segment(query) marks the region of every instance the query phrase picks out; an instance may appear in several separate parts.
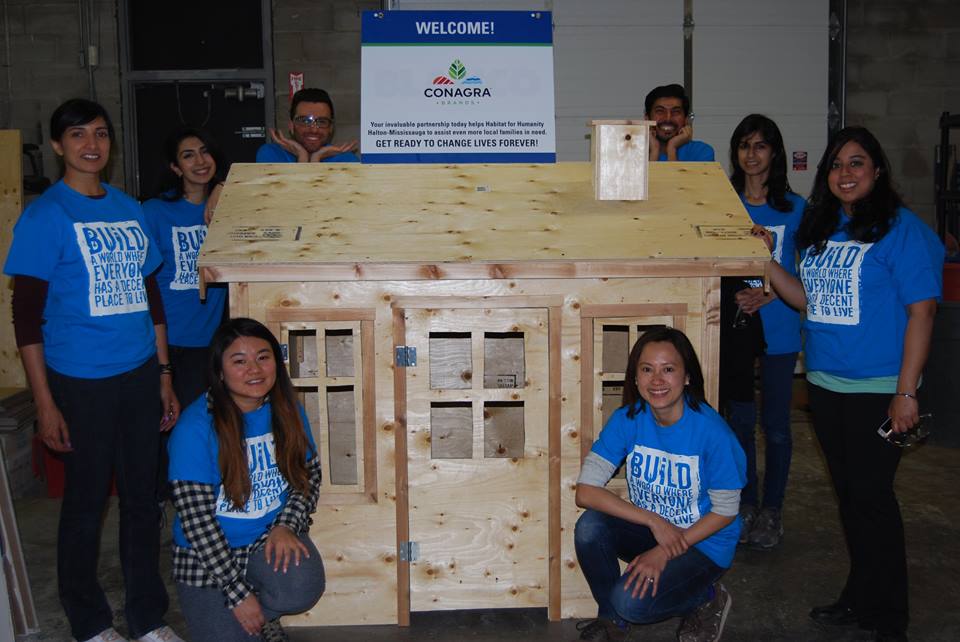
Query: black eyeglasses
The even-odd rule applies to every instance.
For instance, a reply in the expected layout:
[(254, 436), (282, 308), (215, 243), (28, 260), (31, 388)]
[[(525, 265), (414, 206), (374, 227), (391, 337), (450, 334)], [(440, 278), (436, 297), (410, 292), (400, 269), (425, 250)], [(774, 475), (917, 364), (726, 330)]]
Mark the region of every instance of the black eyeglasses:
[(308, 127), (321, 128), (328, 128), (332, 125), (333, 121), (332, 119), (324, 117), (316, 117), (309, 115), (300, 115), (302, 116), (297, 116), (292, 119), (297, 124)]
[(902, 448), (911, 446), (922, 442), (928, 438), (930, 434), (930, 424), (933, 417), (933, 413), (927, 413), (919, 416), (919, 422), (912, 428), (904, 432), (895, 432), (892, 428), (888, 428), (891, 420), (889, 417), (878, 427), (877, 433), (889, 443)]

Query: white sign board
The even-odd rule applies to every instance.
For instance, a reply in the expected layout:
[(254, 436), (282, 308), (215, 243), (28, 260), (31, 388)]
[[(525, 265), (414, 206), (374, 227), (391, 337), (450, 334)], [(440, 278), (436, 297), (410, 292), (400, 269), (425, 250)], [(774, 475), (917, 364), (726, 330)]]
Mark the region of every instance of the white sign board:
[(535, 11), (449, 12), (369, 11), (362, 15), (361, 150), (363, 163), (472, 163), (556, 162), (551, 13)]

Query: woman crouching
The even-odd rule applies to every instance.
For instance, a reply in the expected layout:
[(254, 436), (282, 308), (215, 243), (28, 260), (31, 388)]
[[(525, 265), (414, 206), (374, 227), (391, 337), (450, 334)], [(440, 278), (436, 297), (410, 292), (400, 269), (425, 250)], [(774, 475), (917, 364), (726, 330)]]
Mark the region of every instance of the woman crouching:
[(183, 412), (169, 443), (169, 473), (177, 515), (174, 525), (174, 575), (181, 605), (194, 642), (262, 639), (285, 640), (278, 617), (311, 608), (322, 594), (326, 583), (322, 561), (308, 534), (311, 513), (316, 509), (321, 477), (319, 458), (306, 416), (296, 400), (293, 388), (282, 362), (280, 346), (269, 330), (257, 321), (238, 317), (223, 324), (212, 337), (208, 373), (210, 389)]
[[(611, 416), (583, 462), (576, 492), (576, 505), (588, 509), (578, 520), (575, 531), (576, 555), (598, 606), (598, 618), (582, 628), (581, 639), (622, 640), (629, 625), (651, 623), (677, 616), (685, 618), (678, 632), (678, 640), (719, 640), (732, 600), (718, 580), (732, 561), (740, 530), (738, 515), (740, 490), (745, 484), (745, 456), (734, 434), (720, 416), (705, 401), (703, 373), (693, 348), (685, 334), (670, 327), (647, 331), (631, 350), (624, 383), (623, 406)], [(629, 502), (604, 487), (622, 462), (625, 466)], [(621, 576), (619, 559), (629, 563)]]

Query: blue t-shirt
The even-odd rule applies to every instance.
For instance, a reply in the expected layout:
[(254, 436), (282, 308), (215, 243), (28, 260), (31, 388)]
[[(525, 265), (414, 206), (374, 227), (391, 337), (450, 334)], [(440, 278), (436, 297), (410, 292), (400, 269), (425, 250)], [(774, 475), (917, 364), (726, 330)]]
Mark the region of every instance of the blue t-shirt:
[[(256, 163), (291, 163), (296, 162), (296, 156), (285, 149), (281, 146), (275, 143), (266, 143), (258, 149), (256, 156)], [(344, 152), (324, 159), (321, 162), (355, 163), (360, 161), (353, 152)]]
[[(863, 243), (851, 240), (844, 226), (830, 237), (823, 252), (816, 256), (809, 247), (802, 252), (799, 271), (807, 299), (807, 316), (804, 323), (806, 367), (808, 371), (821, 371), (844, 378), (857, 379), (898, 375), (901, 365), (904, 335), (908, 318), (906, 306), (912, 303), (941, 296), (944, 253), (944, 246), (930, 228), (907, 209), (900, 207), (888, 233), (876, 243)], [(845, 220), (842, 210), (838, 216)]]
[(207, 347), (221, 321), (226, 298), (226, 289), (221, 287), (208, 287), (206, 301), (201, 301), (199, 294), (198, 254), (208, 229), (204, 222), (204, 204), (195, 204), (183, 198), (174, 202), (156, 198), (144, 202), (143, 209), (147, 226), (163, 258), (163, 263), (157, 277), (165, 309), (169, 344), (184, 347)]
[[(746, 483), (744, 453), (736, 437), (721, 416), (704, 403), (696, 412), (685, 403), (682, 418), (672, 426), (662, 427), (657, 424), (648, 406), (629, 420), (626, 407), (619, 408), (610, 418), (591, 448), (593, 452), (615, 466), (626, 460), (625, 470), (630, 501), (639, 507), (657, 514), (680, 528), (688, 528), (710, 512), (711, 506), (708, 490), (731, 490), (743, 488)], [(695, 545), (703, 553), (719, 566), (726, 568), (731, 565), (741, 526), (738, 516), (728, 525)]]
[[(713, 148), (708, 144), (701, 141), (692, 140), (677, 148), (677, 160), (680, 162), (692, 162), (715, 161), (715, 156)], [(667, 155), (664, 149), (665, 145), (661, 143), (661, 152), (658, 161), (667, 161)]]
[[(793, 276), (797, 275), (795, 237), (806, 203), (801, 196), (790, 192), (786, 196), (793, 209), (788, 212), (781, 212), (768, 205), (752, 205), (740, 196), (752, 221), (763, 226), (773, 235), (774, 243), (772, 258)], [(776, 298), (759, 309), (764, 332), (764, 338), (767, 345), (766, 353), (772, 355), (786, 354), (799, 352), (801, 346), (800, 331), (800, 313), (786, 304), (780, 298)], [(758, 284), (750, 283), (754, 287), (761, 287), (762, 279)]]
[(60, 373), (77, 378), (103, 378), (129, 371), (142, 364), (156, 352), (154, 329), (143, 280), (160, 266), (161, 257), (149, 235), (139, 203), (121, 191), (103, 183), (106, 195), (94, 198), (78, 193), (60, 180), (27, 207), (14, 227), (14, 237), (4, 268), (4, 274), (34, 277), (49, 282), (42, 327), (46, 365)]
[[(246, 448), (251, 480), (251, 493), (243, 511), (234, 510), (224, 491), (218, 461), (219, 446), (213, 424), (213, 417), (207, 407), (207, 395), (202, 395), (182, 413), (168, 441), (169, 467), (169, 480), (191, 481), (218, 486), (216, 517), (231, 548), (246, 546), (257, 540), (269, 527), (286, 504), (290, 488), (276, 463), (271, 421), (271, 406), (268, 402), (255, 411), (244, 414)], [(178, 513), (175, 519), (172, 531), (175, 545), (189, 548)], [(316, 449), (307, 418), (302, 407), (298, 408), (310, 446), (307, 461), (313, 457)]]

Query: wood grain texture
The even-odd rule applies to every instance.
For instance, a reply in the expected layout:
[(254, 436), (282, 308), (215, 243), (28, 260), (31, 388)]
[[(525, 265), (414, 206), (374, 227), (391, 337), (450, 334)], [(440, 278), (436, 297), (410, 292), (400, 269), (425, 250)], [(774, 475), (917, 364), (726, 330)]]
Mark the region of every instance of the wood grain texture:
[[(0, 258), (5, 263), (13, 237), (13, 228), (23, 209), (21, 136), (19, 130), (0, 130)], [(0, 278), (0, 386), (15, 387), (26, 387), (26, 378), (22, 368), (16, 344), (12, 323), (12, 279), (2, 274)]]
[[(407, 381), (405, 369), (393, 367), (391, 362), (393, 388), (395, 492), (396, 502), (396, 551), (400, 550), (410, 538), (409, 501), (407, 423)], [(409, 626), (411, 605), (410, 596), (410, 562), (398, 560), (396, 592), (397, 608), (397, 621), (400, 626)], [(406, 345), (406, 312), (402, 309), (392, 309), (391, 348)]]
[[(546, 310), (512, 309), (425, 309), (408, 312), (407, 343), (418, 348), (418, 366), (407, 369), (408, 391), (408, 462), (410, 491), (410, 539), (420, 544), (420, 559), (411, 565), (411, 607), (415, 610), (547, 606), (548, 572), (548, 323)], [(460, 405), (437, 406), (430, 376), (417, 374), (431, 372), (432, 349), (421, 350), (421, 344), (434, 334), (454, 331), (470, 333), (474, 364), (484, 369), (484, 342), (486, 333), (522, 333), (528, 369), (523, 387), (507, 390), (483, 388), (482, 379), (473, 378), (471, 391), (455, 390), (451, 394), (461, 397)], [(459, 449), (459, 459), (438, 459), (433, 443), (441, 434), (433, 424), (439, 409), (454, 415), (461, 435), (466, 434), (463, 422), (472, 421), (472, 443), (468, 457), (465, 443)], [(450, 426), (444, 423), (438, 430), (447, 431)]]
[(592, 121), (593, 131), (591, 138), (591, 160), (594, 168), (593, 177), (595, 199), (600, 200), (644, 200), (648, 197), (649, 159), (649, 129), (657, 123), (650, 121), (635, 121), (631, 120), (607, 121)]
[(758, 268), (769, 256), (762, 243), (748, 235), (731, 239), (701, 235), (701, 226), (750, 226), (749, 218), (718, 163), (654, 163), (650, 165), (650, 195), (647, 201), (595, 201), (589, 163), (448, 166), (440, 165), (396, 165), (392, 166), (313, 164), (266, 165), (234, 163), (200, 257), (201, 267), (235, 267), (340, 268), (340, 278), (396, 278), (398, 265), (418, 270), (420, 279), (434, 278), (431, 271), (469, 265), (487, 270), (504, 263), (500, 276), (488, 271), (488, 278), (507, 278), (538, 263), (613, 263), (621, 265), (652, 260), (718, 258), (744, 260)]

